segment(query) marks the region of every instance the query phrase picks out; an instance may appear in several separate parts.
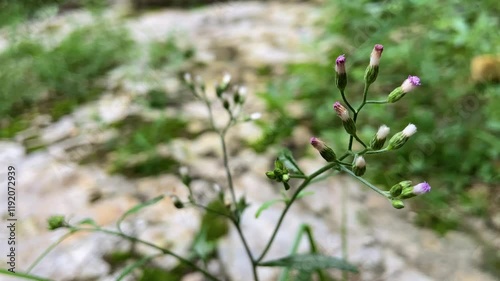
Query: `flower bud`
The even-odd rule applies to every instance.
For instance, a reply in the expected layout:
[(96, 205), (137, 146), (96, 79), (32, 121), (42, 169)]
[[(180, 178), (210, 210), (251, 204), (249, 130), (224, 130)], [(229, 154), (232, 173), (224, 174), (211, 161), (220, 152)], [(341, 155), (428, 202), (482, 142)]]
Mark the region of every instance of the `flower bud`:
[(321, 156), (328, 162), (333, 162), (336, 160), (336, 156), (333, 150), (329, 147), (322, 141), (315, 137), (312, 137), (310, 140), (311, 145), (317, 150), (318, 150)]
[(380, 60), (383, 50), (383, 46), (379, 44), (376, 44), (373, 49), (370, 58), (370, 63), (365, 72), (365, 74), (364, 79), (366, 84), (372, 84), (376, 79), (378, 75), (379, 69), (379, 64)]
[(393, 207), (397, 209), (401, 209), (404, 208), (404, 204), (402, 200), (397, 200), (398, 199), (394, 200), (391, 200), (391, 203)]
[(403, 146), (406, 142), (417, 130), (416, 126), (413, 124), (408, 124), (405, 129), (401, 132), (396, 133), (390, 140), (387, 149), (389, 150), (393, 149), (397, 149)]
[(277, 178), (276, 177), (274, 171), (268, 171), (267, 170), (266, 175), (268, 178), (273, 180)]
[(236, 91), (234, 95), (234, 103), (237, 104), (242, 104), (244, 103), (247, 92), (247, 91), (246, 87), (240, 86)]
[(380, 126), (376, 134), (373, 138), (370, 144), (370, 147), (375, 150), (378, 150), (382, 148), (390, 131), (390, 129), (388, 126), (384, 125), (383, 125), (381, 126)]
[(405, 94), (415, 89), (419, 86), (421, 85), (419, 77), (409, 75), (407, 79), (403, 82), (401, 86), (393, 90), (389, 95), (387, 99), (388, 102), (393, 103), (397, 101), (402, 98)]
[(336, 74), (336, 84), (337, 88), (341, 91), (345, 91), (344, 90), (347, 84), (347, 77), (345, 67), (345, 55), (340, 55), (336, 60), (335, 70)]
[(410, 185), (411, 187), (411, 181), (402, 181), (392, 187), (389, 192), (391, 196), (395, 198), (399, 196), (406, 187), (407, 189)]
[(404, 188), (402, 193), (400, 197), (402, 199), (406, 199), (410, 198), (423, 194), (430, 192), (431, 188), (431, 187), (427, 182), (423, 182), (411, 187), (411, 186)]
[(184, 205), (181, 201), (178, 196), (174, 195), (170, 195), (171, 199), (173, 202), (174, 206), (178, 209), (180, 209), (184, 207)]
[(339, 102), (335, 102), (333, 106), (334, 109), (339, 117), (342, 121), (345, 129), (347, 133), (351, 135), (355, 135), (356, 133), (356, 126), (353, 120), (349, 115), (349, 113), (347, 109), (341, 104)]
[(65, 217), (61, 215), (56, 215), (48, 218), (47, 223), (48, 221), (48, 228), (49, 230), (53, 230), (64, 227), (66, 226)]
[(230, 106), (230, 104), (228, 100), (224, 98), (223, 101), (223, 107), (227, 110), (229, 110)]
[(358, 156), (354, 161), (352, 168), (353, 171), (356, 176), (363, 176), (366, 170), (366, 164), (365, 160), (362, 156)]

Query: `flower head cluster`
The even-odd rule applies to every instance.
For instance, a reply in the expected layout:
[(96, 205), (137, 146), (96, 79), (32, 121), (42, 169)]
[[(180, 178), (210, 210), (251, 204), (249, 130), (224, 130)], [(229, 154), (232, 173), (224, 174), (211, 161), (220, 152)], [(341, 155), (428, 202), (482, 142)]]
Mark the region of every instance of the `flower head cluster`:
[(422, 182), (413, 186), (411, 181), (402, 181), (391, 188), (389, 192), (390, 197), (388, 198), (391, 200), (393, 207), (399, 209), (404, 208), (403, 200), (427, 193), (431, 191), (431, 186), (426, 182)]

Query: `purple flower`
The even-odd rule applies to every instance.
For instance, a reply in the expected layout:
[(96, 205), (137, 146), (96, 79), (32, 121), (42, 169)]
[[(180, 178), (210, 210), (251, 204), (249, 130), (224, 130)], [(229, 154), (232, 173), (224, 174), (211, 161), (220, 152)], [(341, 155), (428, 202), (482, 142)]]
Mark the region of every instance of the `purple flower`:
[(341, 55), (336, 58), (336, 62), (335, 71), (338, 73), (345, 73), (345, 63), (346, 59), (344, 54)]
[(337, 114), (341, 119), (341, 120), (345, 122), (346, 121), (350, 118), (348, 110), (341, 104), (339, 102), (335, 102), (333, 106), (333, 107)]
[(424, 194), (431, 191), (431, 187), (427, 182), (423, 182), (418, 184), (413, 187), (413, 194), (418, 195)]
[(415, 89), (416, 87), (421, 85), (420, 80), (420, 78), (416, 76), (413, 76), (409, 75), (407, 79), (402, 83), (401, 88), (403, 92), (403, 93), (407, 93)]
[(311, 145), (317, 150), (320, 151), (324, 150), (326, 146), (324, 142), (319, 139), (315, 137), (312, 137), (310, 140)]
[(378, 66), (380, 61), (381, 56), (383, 51), (383, 45), (377, 44), (374, 47), (370, 56), (370, 65), (373, 66)]

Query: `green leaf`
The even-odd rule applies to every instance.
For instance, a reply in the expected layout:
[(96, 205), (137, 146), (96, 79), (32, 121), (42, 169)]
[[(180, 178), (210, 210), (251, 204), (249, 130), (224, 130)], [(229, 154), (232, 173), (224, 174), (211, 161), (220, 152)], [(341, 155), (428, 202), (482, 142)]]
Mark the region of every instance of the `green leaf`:
[(76, 225), (90, 225), (95, 227), (99, 227), (99, 225), (91, 218), (86, 218), (78, 222), (77, 223)]
[(343, 260), (338, 258), (327, 256), (319, 254), (297, 254), (275, 260), (270, 261), (261, 263), (258, 265), (272, 267), (276, 266), (281, 267), (287, 267), (307, 271), (314, 271), (320, 269), (336, 268), (345, 271), (358, 272), (357, 268)]
[(163, 255), (161, 254), (156, 254), (152, 255), (146, 256), (127, 266), (121, 273), (116, 280), (119, 281), (121, 280), (128, 275), (131, 274), (134, 269), (141, 267), (145, 264), (150, 260), (158, 256)]
[(297, 199), (312, 195), (315, 193), (312, 191), (307, 191), (303, 190), (297, 195)]
[(278, 202), (284, 202), (284, 200), (282, 199), (274, 199), (267, 201), (262, 204), (256, 212), (255, 215), (256, 218), (258, 218), (263, 211), (267, 209), (273, 205)]
[(14, 273), (9, 271), (5, 269), (0, 269), (0, 274), (8, 275), (14, 277), (16, 277), (20, 279), (24, 279), (40, 281), (51, 281), (51, 279), (48, 279), (25, 273), (17, 271)]
[(117, 228), (120, 229), (120, 225), (123, 220), (128, 216), (132, 214), (136, 213), (142, 209), (151, 205), (155, 204), (160, 201), (164, 198), (164, 195), (162, 195), (152, 199), (139, 204), (133, 207), (124, 213), (117, 222)]
[(282, 161), (278, 158), (275, 161), (275, 170), (283, 171), (285, 168), (285, 167)]
[(281, 150), (279, 155), (278, 158), (288, 169), (294, 173), (304, 175), (304, 174), (300, 168), (299, 167), (290, 150), (286, 149), (282, 149), (284, 150)]

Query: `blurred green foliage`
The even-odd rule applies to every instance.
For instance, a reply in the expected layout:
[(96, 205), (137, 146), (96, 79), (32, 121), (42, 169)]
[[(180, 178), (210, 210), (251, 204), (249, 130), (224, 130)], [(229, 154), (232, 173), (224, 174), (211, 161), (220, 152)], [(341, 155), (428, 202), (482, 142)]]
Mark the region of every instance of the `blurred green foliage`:
[[(270, 86), (268, 92), (262, 94), (271, 112), (278, 112), (277, 119), (293, 119), (289, 124), (301, 123), (310, 127), (314, 134), (327, 140), (339, 151), (343, 151), (347, 145), (348, 138), (333, 111), (332, 103), (342, 98), (335, 86), (333, 65), (336, 57), (345, 53), (347, 58), (348, 84), (346, 94), (351, 103), (357, 104), (361, 99), (363, 88), (363, 74), (368, 63), (371, 50), (376, 42), (385, 46), (382, 57), (378, 79), (370, 88), (369, 100), (382, 100), (410, 74), (420, 76), (423, 85), (395, 104), (387, 105), (368, 105), (358, 117), (358, 129), (363, 140), (369, 140), (381, 124), (388, 124), (393, 134), (401, 130), (409, 123), (414, 123), (418, 128), (418, 134), (391, 157), (375, 156), (367, 158), (367, 175), (380, 185), (388, 187), (401, 180), (428, 181), (433, 187), (432, 193), (414, 201), (419, 210), (417, 220), (421, 224), (432, 228), (441, 233), (458, 227), (460, 218), (463, 212), (479, 215), (485, 215), (488, 200), (470, 195), (471, 187), (478, 184), (487, 184), (491, 195), (500, 182), (498, 176), (500, 144), (498, 140), (500, 129), (500, 88), (498, 84), (475, 84), (471, 82), (469, 66), (472, 57), (483, 54), (500, 54), (500, 36), (498, 32), (498, 3), (494, 1), (477, 1), (473, 2), (449, 0), (439, 2), (427, 0), (398, 1), (335, 0), (327, 2), (322, 23), (323, 33), (316, 47), (327, 58), (326, 63), (310, 63), (289, 65), (288, 75)], [(300, 120), (294, 119), (286, 112), (286, 104), (299, 99), (306, 108), (306, 117)], [(283, 142), (283, 132), (289, 132), (290, 128), (265, 126), (267, 134), (260, 142)]]
[[(125, 29), (112, 27), (108, 25), (99, 24), (78, 28), (62, 40), (57, 46), (50, 48), (33, 39), (12, 37), (14, 42), (4, 51), (0, 55), (0, 113), (0, 119), (14, 118), (23, 113), (31, 111), (49, 113), (55, 119), (72, 111), (78, 104), (95, 98), (101, 91), (97, 82), (99, 78), (113, 68), (127, 60), (133, 43)], [(11, 122), (6, 122), (3, 128), (10, 126)]]

